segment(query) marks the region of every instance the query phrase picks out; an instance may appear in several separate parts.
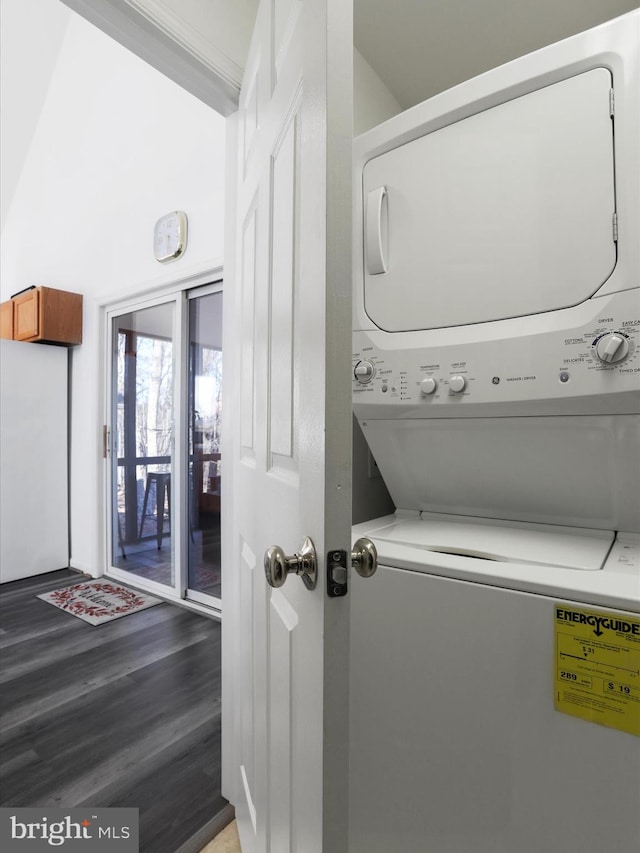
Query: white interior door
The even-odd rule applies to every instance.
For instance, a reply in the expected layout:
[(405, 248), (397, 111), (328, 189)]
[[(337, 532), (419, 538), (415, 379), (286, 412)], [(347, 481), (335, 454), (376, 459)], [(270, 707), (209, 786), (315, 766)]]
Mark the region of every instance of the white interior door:
[[(225, 589), (223, 712), (223, 786), (236, 809), (244, 853), (346, 852), (347, 806), (348, 669), (348, 597), (327, 596), (326, 552), (349, 551), (351, 507), (351, 411), (350, 388), (351, 316), (351, 122), (352, 8), (342, 0), (264, 0), (260, 4), (237, 115), (230, 119), (228, 172), (235, 172), (235, 184), (230, 186), (224, 331), (226, 432), (223, 436), (225, 496), (223, 511), (223, 585)], [(294, 574), (279, 588), (268, 587), (263, 566), (264, 549), (277, 544), (292, 556), (309, 536), (317, 550), (318, 580), (312, 591)]]

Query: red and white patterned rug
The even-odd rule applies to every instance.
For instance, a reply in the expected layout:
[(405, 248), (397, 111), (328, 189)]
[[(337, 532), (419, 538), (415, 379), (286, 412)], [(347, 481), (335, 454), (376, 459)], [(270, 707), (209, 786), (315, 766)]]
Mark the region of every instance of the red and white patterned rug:
[(96, 580), (66, 587), (36, 596), (37, 597), (84, 620), (95, 626), (161, 603), (160, 599), (139, 592), (109, 581)]

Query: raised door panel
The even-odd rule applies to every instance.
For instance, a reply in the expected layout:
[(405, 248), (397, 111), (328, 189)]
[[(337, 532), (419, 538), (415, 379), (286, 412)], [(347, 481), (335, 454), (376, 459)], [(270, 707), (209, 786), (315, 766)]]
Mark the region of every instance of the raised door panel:
[(18, 295), (13, 299), (14, 307), (14, 339), (26, 341), (37, 337), (40, 333), (39, 312), (40, 293), (39, 289), (32, 289), (25, 293)]

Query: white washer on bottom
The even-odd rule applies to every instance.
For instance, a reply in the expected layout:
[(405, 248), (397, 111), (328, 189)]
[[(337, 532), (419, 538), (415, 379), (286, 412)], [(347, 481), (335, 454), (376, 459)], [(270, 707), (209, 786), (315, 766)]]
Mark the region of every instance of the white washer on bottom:
[[(623, 728), (640, 726), (640, 671), (625, 671), (624, 662), (637, 654), (640, 638), (624, 626), (640, 625), (640, 537), (598, 531), (407, 513), (357, 525), (353, 536), (368, 536), (378, 548), (378, 571), (366, 580), (351, 572), (351, 612), (350, 853), (601, 853), (622, 853), (640, 849), (640, 737), (609, 726), (612, 718)], [(559, 611), (566, 616), (566, 643), (555, 641)], [(613, 618), (611, 623), (579, 624), (594, 613)], [(556, 684), (561, 672), (577, 676), (572, 684)], [(608, 685), (629, 690), (618, 699)], [(594, 643), (579, 641), (589, 631)]]

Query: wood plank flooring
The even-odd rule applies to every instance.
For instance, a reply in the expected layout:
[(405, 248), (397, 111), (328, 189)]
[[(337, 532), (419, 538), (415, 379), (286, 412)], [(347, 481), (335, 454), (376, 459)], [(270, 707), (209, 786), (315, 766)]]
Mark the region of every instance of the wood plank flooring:
[[(219, 514), (201, 514), (199, 522), (200, 526), (190, 531), (188, 557), (189, 561), (188, 588), (221, 599), (221, 543), (220, 518)], [(120, 544), (113, 554), (114, 566), (139, 577), (149, 579), (165, 585), (173, 585), (172, 543), (170, 530), (165, 531), (160, 549), (157, 545), (154, 519), (146, 519), (144, 526), (144, 538), (136, 541)]]
[(137, 807), (140, 815), (140, 853), (187, 853), (199, 850), (234, 814), (221, 793), (220, 709), (221, 705), (220, 622), (167, 603), (95, 627), (36, 598), (37, 594), (84, 580), (77, 572), (64, 570), (0, 586), (0, 806)]

